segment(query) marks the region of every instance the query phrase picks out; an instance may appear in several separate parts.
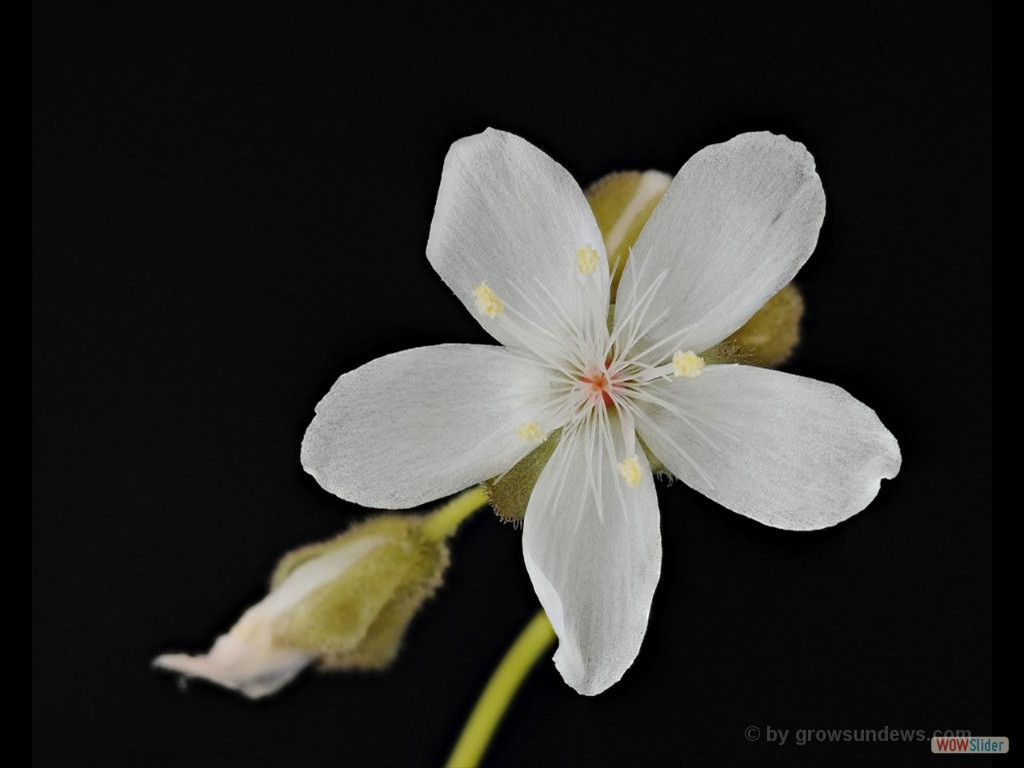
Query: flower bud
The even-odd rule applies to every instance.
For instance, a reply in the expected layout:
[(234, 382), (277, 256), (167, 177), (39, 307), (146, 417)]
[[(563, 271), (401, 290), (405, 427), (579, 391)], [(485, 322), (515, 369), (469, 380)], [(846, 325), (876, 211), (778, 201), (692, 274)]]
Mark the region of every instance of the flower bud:
[(216, 640), (208, 655), (167, 654), (156, 658), (154, 666), (191, 677), (202, 677), (255, 699), (276, 692), (312, 662), (324, 669), (379, 669), (387, 667), (396, 656), (406, 628), (424, 601), (434, 593), (448, 564), (448, 552), (443, 540), (423, 534), (423, 516), (383, 515), (358, 524), (333, 539), (294, 550), (283, 557), (272, 576), (270, 593), (260, 602), (247, 610), (230, 631)]

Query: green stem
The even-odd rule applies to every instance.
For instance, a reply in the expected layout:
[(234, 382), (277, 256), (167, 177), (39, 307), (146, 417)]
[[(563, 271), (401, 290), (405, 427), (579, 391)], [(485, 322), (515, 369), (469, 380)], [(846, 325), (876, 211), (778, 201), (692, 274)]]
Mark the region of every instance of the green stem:
[(443, 541), (453, 533), (462, 521), (478, 509), (488, 503), (488, 497), (482, 486), (477, 486), (464, 492), (426, 517), (420, 529), (423, 535), (429, 540), (437, 542)]
[(545, 613), (542, 609), (532, 619), (515, 641), (492, 675), (464, 727), (446, 765), (450, 768), (472, 768), (479, 764), (494, 733), (512, 699), (527, 675), (540, 657), (557, 637)]

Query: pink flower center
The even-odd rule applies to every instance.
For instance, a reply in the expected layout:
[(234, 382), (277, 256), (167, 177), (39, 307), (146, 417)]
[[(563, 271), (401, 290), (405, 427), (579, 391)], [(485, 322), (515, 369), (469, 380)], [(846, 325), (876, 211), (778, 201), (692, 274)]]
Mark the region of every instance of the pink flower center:
[(608, 373), (606, 367), (600, 369), (596, 369), (580, 377), (580, 382), (584, 384), (589, 391), (590, 396), (595, 403), (599, 398), (605, 407), (611, 406), (613, 403), (611, 392), (615, 384), (614, 380)]

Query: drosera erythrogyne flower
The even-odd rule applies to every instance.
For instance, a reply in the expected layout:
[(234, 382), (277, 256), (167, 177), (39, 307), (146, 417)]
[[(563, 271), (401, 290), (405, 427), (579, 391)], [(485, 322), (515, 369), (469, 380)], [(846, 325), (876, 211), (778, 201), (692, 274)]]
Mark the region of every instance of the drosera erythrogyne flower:
[(660, 570), (661, 540), (651, 460), (721, 505), (773, 527), (804, 531), (834, 525), (863, 509), (900, 467), (899, 445), (872, 410), (835, 385), (752, 366), (713, 363), (701, 354), (733, 333), (795, 275), (814, 249), (826, 207), (812, 157), (801, 144), (770, 133), (748, 133), (700, 151), (682, 167), (641, 232), (623, 268), (615, 296), (601, 234), (580, 188), (562, 167), (520, 137), (492, 130), (456, 142), (447, 155), (426, 252), (433, 267), (500, 346), (450, 344), (391, 353), (341, 377), (320, 403), (302, 444), (302, 464), (325, 489), (367, 506), (408, 508), (503, 474), (545, 440), (558, 440), (528, 500), (522, 546), (530, 578), (560, 640), (554, 662), (567, 683), (583, 694), (599, 694), (619, 679), (638, 654)]

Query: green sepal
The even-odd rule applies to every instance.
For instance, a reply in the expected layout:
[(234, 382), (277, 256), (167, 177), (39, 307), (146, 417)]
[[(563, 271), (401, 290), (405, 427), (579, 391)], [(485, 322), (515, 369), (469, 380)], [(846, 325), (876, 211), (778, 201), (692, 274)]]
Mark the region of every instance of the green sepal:
[(541, 472), (556, 448), (561, 435), (560, 429), (551, 433), (544, 442), (519, 461), (507, 472), (482, 484), (487, 494), (492, 508), (501, 520), (516, 525), (521, 525), (531, 493)]
[(387, 667), (395, 658), (408, 625), (421, 606), (437, 590), (449, 562), (448, 547), (442, 542), (428, 541), (418, 532), (422, 517), (407, 515), (386, 515), (371, 519), (328, 541), (301, 548), (284, 556), (274, 574), (271, 585), (276, 587), (300, 564), (364, 537), (379, 537), (384, 541), (354, 563), (339, 577), (318, 588), (301, 600), (275, 628), (275, 639), (282, 644), (315, 655), (323, 669), (379, 669)]

